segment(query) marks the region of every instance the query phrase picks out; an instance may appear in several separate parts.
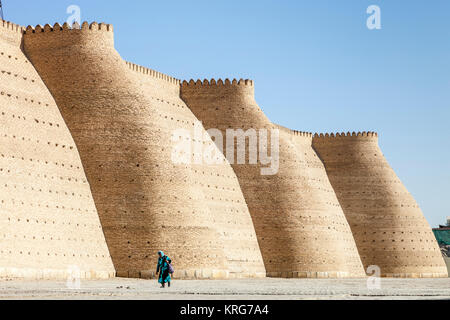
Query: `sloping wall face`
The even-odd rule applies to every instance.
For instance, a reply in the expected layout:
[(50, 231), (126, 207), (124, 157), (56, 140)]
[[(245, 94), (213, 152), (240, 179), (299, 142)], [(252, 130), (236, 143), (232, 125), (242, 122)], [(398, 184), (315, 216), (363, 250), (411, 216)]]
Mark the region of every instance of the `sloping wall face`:
[(384, 157), (378, 145), (378, 137), (376, 133), (361, 133), (357, 134), (320, 135), (314, 137), (313, 146), (324, 163), (330, 180), (352, 229), (364, 267), (374, 265), (379, 267), (382, 275), (388, 277), (447, 277), (447, 270), (438, 246), (430, 227), (416, 202), (393, 171)]
[[(94, 24), (82, 24), (81, 29), (69, 30), (68, 26), (46, 26), (43, 33), (39, 26), (33, 33), (32, 27), (28, 29), (24, 38), (25, 50), (55, 98), (78, 146), (92, 189), (113, 261), (119, 276), (138, 277), (152, 277), (156, 268), (156, 252), (162, 249), (173, 259), (177, 278), (226, 278), (237, 274), (251, 276), (264, 275), (264, 269), (254, 234), (252, 239), (251, 220), (245, 218), (245, 202), (237, 187), (236, 179), (229, 167), (208, 171), (189, 164), (177, 164), (172, 161), (172, 149), (170, 141), (174, 138), (174, 130), (180, 128), (194, 129), (196, 119), (185, 106), (174, 98), (172, 93), (157, 95), (155, 91), (144, 92), (141, 82), (143, 76), (130, 69), (130, 65), (124, 62), (114, 48), (112, 26)], [(226, 247), (230, 245), (226, 234), (237, 222), (245, 224), (241, 235), (248, 252), (253, 251), (244, 270), (233, 270)], [(208, 173), (221, 179), (207, 185)], [(229, 188), (222, 193), (217, 193), (216, 188)], [(242, 259), (241, 252), (235, 252), (234, 256)], [(229, 225), (227, 230), (222, 228), (222, 223)], [(168, 88), (175, 88), (167, 82)], [(215, 192), (205, 192), (208, 188)], [(238, 215), (242, 219), (234, 220)]]
[(88, 183), (75, 144), (54, 100), (31, 63), (21, 50), (21, 45), (23, 28), (0, 20), (0, 239), (0, 278), (64, 279), (70, 276), (84, 278), (104, 278), (113, 277), (115, 273)]
[[(311, 192), (309, 198), (314, 200), (317, 207), (323, 228), (328, 228), (333, 231), (329, 236), (328, 242), (342, 241), (342, 245), (343, 255), (347, 262), (353, 274), (358, 274), (362, 269), (362, 264), (353, 235), (328, 177), (324, 165), (315, 151), (312, 147), (312, 134), (310, 133), (288, 130), (291, 142), (299, 154), (297, 162), (302, 166), (303, 174), (309, 183)], [(318, 238), (317, 241), (322, 243), (322, 239)]]
[[(295, 136), (281, 129), (280, 136), (279, 172), (273, 175), (261, 175), (261, 169), (267, 167), (259, 161), (255, 164), (232, 164), (237, 176), (251, 213), (262, 254), (268, 275), (272, 277), (359, 277), (365, 275), (351, 232), (336, 198), (331, 195), (332, 189), (328, 181), (314, 181), (325, 177), (325, 170), (318, 176), (314, 173), (309, 173), (309, 159), (314, 157), (315, 153), (311, 147), (311, 135), (306, 143), (294, 144)], [(270, 131), (278, 128), (268, 120), (254, 100), (254, 89), (252, 81), (217, 81), (213, 81), (182, 83), (181, 97), (207, 129), (219, 129), (225, 138), (227, 129), (257, 130), (266, 129)], [(237, 145), (234, 143), (235, 153)]]
[(204, 197), (201, 201), (207, 205), (212, 214), (214, 226), (218, 231), (220, 238), (223, 242), (227, 266), (231, 277), (265, 277), (266, 273), (252, 220), (237, 178), (232, 168), (210, 138), (198, 120), (180, 97), (180, 81), (150, 69), (127, 63), (141, 85), (141, 89), (153, 102), (159, 112), (160, 122), (166, 132), (172, 132), (177, 129), (183, 129), (192, 133), (193, 140), (199, 139), (193, 136), (193, 124), (201, 126), (201, 131), (204, 136), (204, 150), (209, 147), (215, 148), (214, 155), (220, 158), (220, 164), (210, 164), (203, 161), (199, 164), (192, 163), (188, 168), (198, 183), (194, 186), (203, 192)]

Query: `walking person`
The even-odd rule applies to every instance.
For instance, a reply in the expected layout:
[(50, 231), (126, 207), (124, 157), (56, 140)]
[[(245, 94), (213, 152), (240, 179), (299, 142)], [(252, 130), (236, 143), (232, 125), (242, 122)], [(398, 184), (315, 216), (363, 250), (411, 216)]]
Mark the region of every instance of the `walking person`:
[(167, 256), (165, 255), (163, 251), (159, 251), (158, 253), (159, 259), (158, 257), (157, 269), (156, 273), (159, 274), (158, 282), (161, 284), (161, 288), (165, 288), (165, 284), (167, 283), (169, 288), (171, 285), (171, 274), (173, 273), (173, 269), (171, 265), (172, 260)]

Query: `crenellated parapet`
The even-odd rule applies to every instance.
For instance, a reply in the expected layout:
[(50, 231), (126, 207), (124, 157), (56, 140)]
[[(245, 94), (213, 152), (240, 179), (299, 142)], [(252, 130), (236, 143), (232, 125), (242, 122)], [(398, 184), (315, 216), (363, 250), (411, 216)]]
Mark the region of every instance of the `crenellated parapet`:
[(254, 99), (254, 81), (247, 79), (234, 80), (227, 79), (223, 80), (221, 79), (217, 80), (213, 79), (209, 80), (197, 80), (183, 81), (181, 85), (181, 91), (182, 97), (188, 99), (192, 98), (206, 100), (219, 97), (229, 100)]
[(25, 30), (23, 34), (32, 34), (49, 32), (64, 31), (75, 30), (88, 31), (86, 30), (95, 31), (100, 31), (113, 32), (113, 27), (111, 24), (99, 23), (95, 22), (89, 23), (85, 21), (81, 26), (76, 21), (71, 27), (67, 22), (62, 25), (56, 22), (52, 27), (50, 24), (45, 24), (45, 26), (38, 25), (35, 27), (29, 25)]
[(310, 145), (312, 144), (313, 133), (289, 129), (289, 128), (276, 124), (275, 123), (275, 127), (279, 129), (280, 131), (285, 133), (287, 134), (298, 141), (302, 141)]
[(24, 27), (13, 23), (8, 21), (2, 20), (0, 18), (0, 27), (3, 28), (2, 31), (6, 31), (5, 30), (14, 32), (19, 34), (19, 35), (23, 33)]
[(235, 79), (231, 80), (227, 78), (227, 79), (224, 80), (220, 79), (216, 81), (215, 79), (208, 80), (208, 79), (194, 81), (192, 78), (189, 82), (185, 80), (182, 82), (182, 86), (186, 89), (193, 88), (214, 88), (218, 87), (241, 86), (249, 86), (253, 87), (255, 85), (254, 84), (253, 80), (245, 79), (246, 80), (242, 79), (239, 80)]
[(306, 132), (295, 130), (290, 130), (289, 133), (293, 140), (303, 145), (307, 145), (310, 148), (312, 144), (313, 135), (314, 134), (310, 132)]
[(80, 26), (76, 21), (73, 25), (69, 25), (67, 22), (63, 24), (56, 23), (52, 26), (49, 24), (33, 26), (28, 26), (24, 31), (24, 41), (30, 46), (45, 48), (59, 47), (67, 45), (73, 45), (80, 43), (90, 48), (105, 46), (114, 46), (114, 39), (113, 26), (109, 24), (93, 22), (92, 23), (84, 22)]
[(310, 132), (306, 132), (294, 130), (291, 130), (291, 134), (295, 136), (310, 138), (314, 137), (312, 136), (314, 135)]
[(318, 133), (314, 134), (314, 138), (317, 142), (334, 141), (337, 139), (343, 139), (347, 140), (352, 139), (363, 139), (367, 138), (372, 139), (378, 139), (378, 133), (376, 132), (351, 132), (353, 133), (347, 132), (348, 133), (343, 132), (341, 133)]
[(325, 167), (331, 161), (339, 161), (352, 162), (356, 165), (363, 167), (373, 165), (374, 163), (378, 166), (390, 167), (389, 165), (384, 157), (382, 152), (379, 147), (378, 133), (371, 131), (363, 131), (365, 132), (320, 133), (316, 133), (312, 140), (313, 147), (319, 155), (322, 160), (325, 161)]
[(337, 147), (342, 145), (355, 146), (362, 144), (372, 144), (377, 147), (378, 143), (378, 133), (370, 131), (369, 132), (363, 131), (365, 132), (360, 132), (324, 133), (318, 133), (314, 134), (313, 139), (313, 145), (316, 146), (320, 145), (329, 146), (333, 146)]
[(11, 44), (19, 45), (21, 41), (25, 28), (22, 26), (13, 23), (8, 21), (2, 20), (0, 18), (0, 38), (4, 40), (5, 40)]
[(152, 69), (141, 66), (127, 61), (125, 61), (126, 65), (133, 71), (161, 80), (166, 81), (172, 84), (180, 85), (181, 84), (181, 80), (175, 78), (160, 72), (156, 71)]

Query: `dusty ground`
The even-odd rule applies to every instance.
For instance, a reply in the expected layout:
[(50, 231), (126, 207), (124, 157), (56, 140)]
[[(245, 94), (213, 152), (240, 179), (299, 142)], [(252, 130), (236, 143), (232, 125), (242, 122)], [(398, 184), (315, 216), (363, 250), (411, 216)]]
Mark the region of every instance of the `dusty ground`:
[(219, 299), (244, 299), (248, 300), (257, 299), (279, 299), (283, 300), (300, 299), (422, 299), (450, 299), (450, 278), (446, 279), (381, 279), (381, 288), (368, 290), (367, 279), (353, 279), (349, 280), (333, 279), (272, 279), (250, 280), (210, 281), (175, 281), (170, 289), (160, 289), (155, 281), (117, 278), (112, 280), (102, 281), (82, 281), (79, 289), (71, 289), (67, 287), (66, 282), (44, 281), (40, 282), (20, 281), (0, 281), (0, 299), (141, 299), (157, 300), (161, 299), (172, 300)]

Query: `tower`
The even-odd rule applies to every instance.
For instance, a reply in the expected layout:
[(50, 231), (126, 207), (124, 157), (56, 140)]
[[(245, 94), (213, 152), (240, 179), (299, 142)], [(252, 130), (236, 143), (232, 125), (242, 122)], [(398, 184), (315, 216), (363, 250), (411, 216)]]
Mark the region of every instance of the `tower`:
[[(267, 168), (259, 159), (256, 164), (238, 164), (233, 160), (232, 166), (237, 176), (252, 217), (268, 276), (286, 278), (361, 277), (365, 275), (353, 236), (326, 174), (325, 168), (312, 148), (312, 133), (298, 134), (289, 130), (279, 130), (279, 150), (278, 155), (279, 171), (271, 175), (262, 175), (262, 169)], [(249, 130), (255, 128), (272, 132), (279, 128), (266, 117), (255, 100), (254, 82), (250, 80), (213, 80), (182, 82), (181, 97), (207, 130), (216, 128), (225, 136), (232, 130)], [(236, 154), (238, 146), (227, 144), (225, 154)], [(250, 150), (250, 143), (245, 150)]]
[(395, 173), (384, 156), (378, 144), (378, 134), (373, 132), (316, 135), (313, 139), (313, 146), (324, 163), (328, 176), (352, 230), (365, 269), (372, 265), (380, 266), (382, 277), (447, 277), (447, 271), (438, 246), (429, 226), (419, 206)]
[[(180, 164), (172, 161), (172, 150), (167, 146), (177, 128), (193, 131), (196, 117), (179, 98), (180, 82), (170, 77), (158, 75), (156, 80), (140, 67), (126, 63), (114, 48), (113, 29), (111, 25), (84, 22), (80, 27), (76, 22), (71, 28), (67, 23), (63, 25), (28, 27), (24, 36), (24, 49), (46, 85), (50, 89), (75, 141), (89, 182), (117, 275), (121, 277), (154, 277), (153, 255), (162, 248), (176, 262), (178, 278), (220, 278), (248, 276), (265, 276), (265, 270), (252, 221), (237, 179), (230, 165), (224, 161), (219, 165), (207, 169), (195, 164)], [(204, 143), (216, 147), (203, 128), (200, 135), (210, 139)]]

